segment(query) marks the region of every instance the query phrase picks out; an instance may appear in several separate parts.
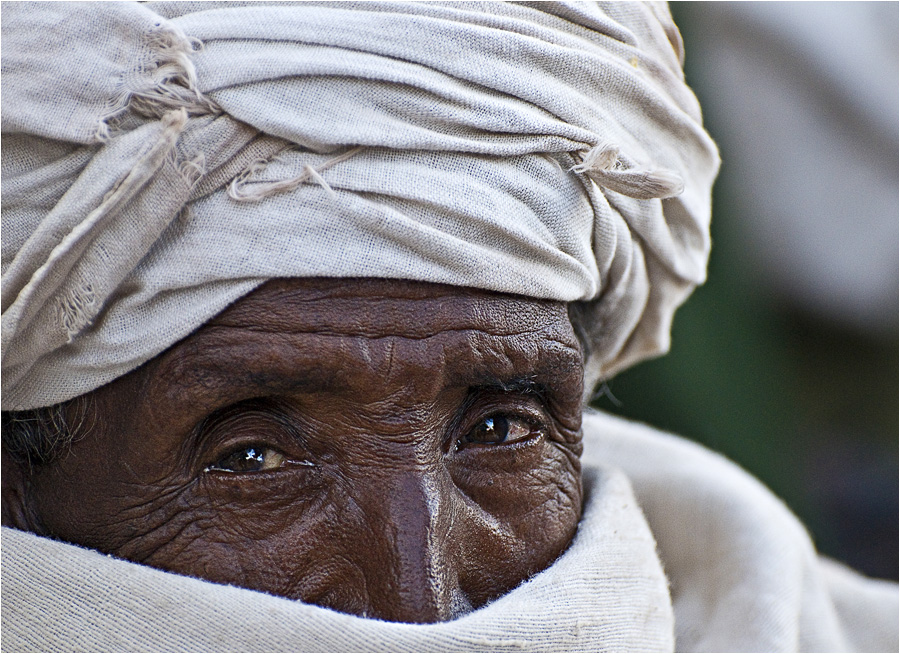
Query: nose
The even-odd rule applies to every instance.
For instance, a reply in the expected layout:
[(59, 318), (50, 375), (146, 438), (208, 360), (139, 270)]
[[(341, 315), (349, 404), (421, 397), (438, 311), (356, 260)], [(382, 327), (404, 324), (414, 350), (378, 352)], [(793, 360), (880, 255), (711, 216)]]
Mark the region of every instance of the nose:
[(388, 473), (384, 485), (368, 497), (365, 508), (370, 529), (375, 535), (362, 565), (367, 584), (370, 616), (392, 621), (416, 623), (428, 623), (448, 620), (471, 609), (471, 605), (460, 587), (457, 555), (459, 550), (453, 527), (456, 508), (450, 480), (432, 470), (419, 468)]

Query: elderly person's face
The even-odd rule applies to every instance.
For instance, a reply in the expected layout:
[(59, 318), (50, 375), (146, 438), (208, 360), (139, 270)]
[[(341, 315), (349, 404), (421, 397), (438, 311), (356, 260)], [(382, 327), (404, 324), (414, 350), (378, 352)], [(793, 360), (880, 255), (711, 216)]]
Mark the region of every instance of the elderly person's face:
[(581, 512), (580, 440), (583, 359), (564, 304), (430, 284), (392, 281), (311, 279), (271, 281), (144, 366), (93, 393), (81, 436), (60, 459), (22, 475), (24, 504), (17, 513), (33, 530), (166, 570), (273, 593), (359, 615), (399, 621), (428, 622), (447, 619), (495, 598), (556, 559), (573, 537)]

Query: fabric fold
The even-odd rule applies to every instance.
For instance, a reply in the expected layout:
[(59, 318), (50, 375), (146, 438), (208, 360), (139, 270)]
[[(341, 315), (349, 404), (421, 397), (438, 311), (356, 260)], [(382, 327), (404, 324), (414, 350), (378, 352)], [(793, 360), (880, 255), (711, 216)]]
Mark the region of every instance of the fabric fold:
[(2, 605), (4, 620), (1, 636), (4, 651), (138, 651), (353, 651), (671, 651), (673, 646), (672, 613), (664, 574), (655, 553), (655, 544), (625, 477), (613, 469), (599, 468), (587, 471), (584, 516), (572, 545), (552, 566), (485, 607), (450, 622), (422, 625), (394, 623), (362, 618), (253, 591), (176, 575), (3, 527)]
[[(111, 5), (18, 3), (5, 7), (3, 26), (3, 231), (14, 236), (3, 248), (3, 408), (17, 410), (48, 406), (93, 390), (151, 359), (250, 290), (272, 277), (379, 277), (443, 283), (548, 299), (584, 302), (592, 343), (587, 385), (667, 348), (671, 313), (706, 275), (710, 190), (719, 159), (681, 72), (681, 43), (665, 9), (647, 4), (325, 2), (321, 3), (125, 3)], [(162, 162), (150, 156), (154, 139), (167, 142)], [(65, 48), (45, 43), (48, 29)]]

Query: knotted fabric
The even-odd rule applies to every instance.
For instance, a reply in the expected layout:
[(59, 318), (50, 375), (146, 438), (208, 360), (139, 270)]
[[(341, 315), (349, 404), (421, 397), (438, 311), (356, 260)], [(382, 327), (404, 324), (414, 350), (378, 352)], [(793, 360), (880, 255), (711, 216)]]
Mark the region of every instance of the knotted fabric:
[(682, 78), (680, 38), (664, 5), (623, 3), (449, 3), (357, 2), (280, 4), (190, 3), (13, 3), (3, 9), (2, 291), (3, 409), (18, 410), (50, 405), (90, 391), (134, 369), (187, 335), (231, 303), (272, 277), (377, 277), (435, 282), (564, 301), (585, 301), (591, 348), (587, 379), (595, 381), (667, 348), (672, 312), (705, 277), (711, 185), (719, 163), (714, 145), (703, 129), (697, 102)]

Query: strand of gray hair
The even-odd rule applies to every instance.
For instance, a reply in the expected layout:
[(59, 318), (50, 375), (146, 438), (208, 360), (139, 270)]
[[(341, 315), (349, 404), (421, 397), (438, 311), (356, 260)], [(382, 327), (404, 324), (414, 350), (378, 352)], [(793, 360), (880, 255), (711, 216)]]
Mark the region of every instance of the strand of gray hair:
[(67, 451), (78, 437), (90, 429), (88, 419), (90, 402), (85, 395), (48, 407), (22, 411), (2, 411), (2, 441), (5, 452), (22, 462), (34, 466), (48, 464)]

